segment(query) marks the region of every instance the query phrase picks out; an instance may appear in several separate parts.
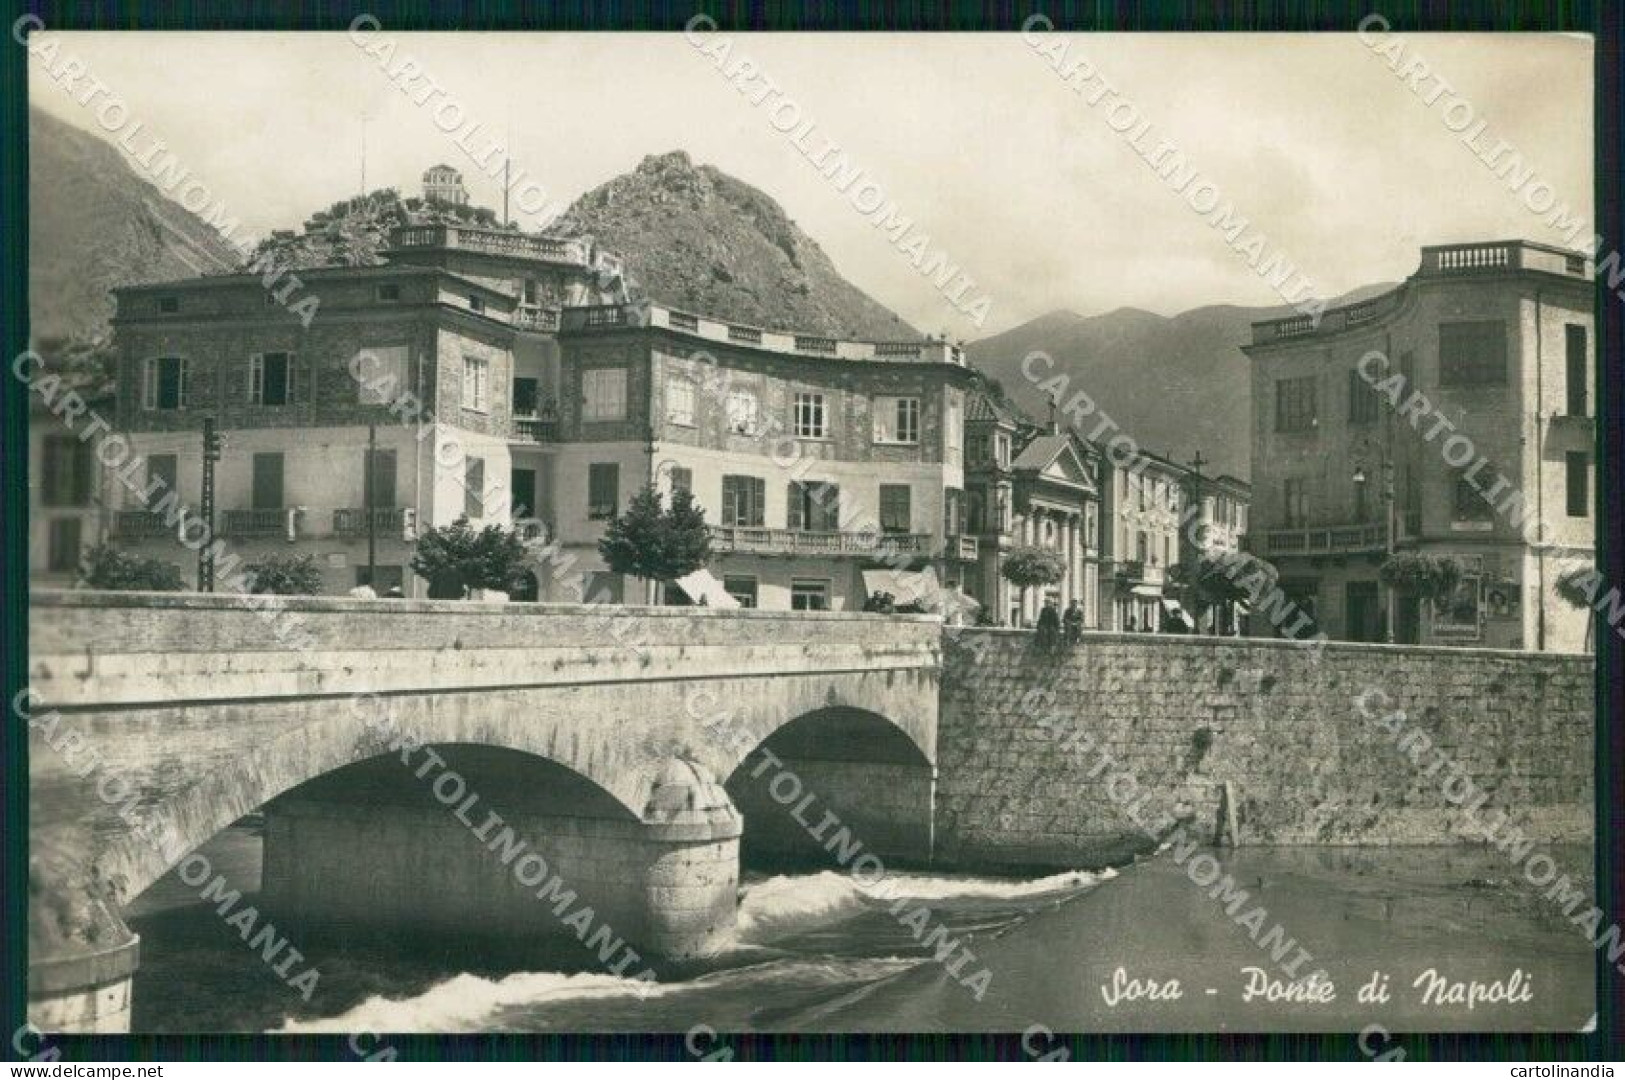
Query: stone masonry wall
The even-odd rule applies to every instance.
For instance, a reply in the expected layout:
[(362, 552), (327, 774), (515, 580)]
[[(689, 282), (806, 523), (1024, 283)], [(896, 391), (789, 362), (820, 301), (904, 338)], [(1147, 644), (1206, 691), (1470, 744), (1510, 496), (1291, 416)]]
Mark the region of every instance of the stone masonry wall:
[(1143, 821), (1190, 815), (1196, 831), (1210, 837), (1220, 817), (1223, 785), (1231, 784), (1243, 844), (1437, 844), (1483, 842), (1467, 814), (1444, 798), (1444, 782), (1454, 773), (1429, 749), (1414, 762), (1377, 718), (1404, 709), (1406, 727), (1424, 734), (1489, 797), (1477, 819), (1494, 824), (1501, 812), (1538, 842), (1592, 842), (1593, 658), (1585, 656), (1336, 644), (1315, 651), (1283, 641), (1091, 634), (1079, 646), (1043, 653), (1030, 632), (965, 630), (946, 646), (940, 719), (936, 821), (937, 861), (956, 866), (1078, 867), (1120, 860), (1153, 843), (1120, 809), (1146, 793)]

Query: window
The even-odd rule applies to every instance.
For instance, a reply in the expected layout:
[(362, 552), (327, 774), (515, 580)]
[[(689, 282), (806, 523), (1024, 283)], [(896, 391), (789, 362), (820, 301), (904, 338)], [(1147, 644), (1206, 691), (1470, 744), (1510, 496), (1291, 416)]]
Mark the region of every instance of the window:
[(1129, 486), (1131, 502), (1137, 503), (1138, 509), (1143, 512), (1147, 509), (1149, 482), (1136, 475), (1130, 475)]
[(1483, 522), (1492, 521), (1494, 516), (1494, 508), (1471, 479), (1463, 475), (1457, 475), (1453, 483), (1452, 520), (1458, 522)]
[(536, 494), (536, 470), (527, 468), (510, 468), (510, 487), (512, 494), (510, 510), (514, 521), (534, 519), (538, 508)]
[(626, 368), (598, 368), (586, 370), (582, 375), (583, 395), (583, 420), (590, 422), (618, 421), (624, 419), (626, 414)]
[(920, 399), (912, 397), (878, 397), (875, 403), (873, 440), (878, 443), (907, 444), (918, 444), (920, 436)]
[(911, 490), (909, 485), (882, 484), (879, 488), (880, 518), (882, 532), (905, 534), (911, 532)]
[(758, 580), (755, 576), (739, 575), (725, 575), (723, 581), (724, 590), (734, 598), (741, 608), (752, 609), (758, 607)]
[[(394, 508), (396, 504), (396, 450), (375, 450), (369, 455), (365, 451), (363, 455), (363, 504), (376, 509)], [(366, 488), (370, 479), (370, 491)]]
[(1589, 455), (1584, 452), (1567, 452), (1565, 456), (1566, 499), (1567, 513), (1569, 517), (1588, 517), (1590, 510), (1589, 473)]
[(796, 393), (794, 398), (793, 431), (796, 438), (822, 439), (827, 437), (828, 431), (825, 398), (822, 393)]
[(1008, 467), (1010, 459), (1010, 438), (1008, 433), (999, 432), (994, 435), (995, 464), (1002, 469)]
[(471, 295), (468, 298), (468, 305), (470, 310), (477, 313), (483, 313), (485, 310), (485, 303), (482, 297)]
[(1300, 478), (1291, 478), (1283, 480), (1283, 522), (1286, 528), (1302, 527), (1307, 524), (1307, 499), (1306, 482)]
[(376, 288), (376, 299), (381, 302), (399, 302), (401, 295), (399, 284), (392, 283), (388, 284), (379, 284)]
[(157, 298), (157, 308), (159, 313), (164, 314), (178, 313), (180, 305), (178, 296), (161, 296)]
[(393, 588), (402, 588), (404, 584), (403, 568), (398, 565), (382, 565), (374, 567), (360, 565), (355, 568), (355, 582), (358, 587), (365, 586), (372, 587), (380, 597)]
[(829, 483), (793, 481), (788, 486), (787, 507), (787, 529), (815, 532), (836, 532), (839, 528), (839, 487)]
[(81, 520), (76, 517), (51, 519), (48, 530), (47, 570), (54, 572), (68, 572), (77, 570), (81, 552)]
[(478, 457), (466, 457), (464, 465), (464, 515), (471, 520), (485, 517), (485, 461)]
[(249, 400), (252, 405), (281, 406), (290, 403), (293, 398), (293, 366), (290, 354), (283, 352), (256, 354), (250, 358)]
[(252, 482), (251, 505), (255, 510), (284, 508), (284, 458), (281, 452), (255, 453), (252, 457)]
[(1173, 565), (1172, 545), (1172, 540), (1171, 536), (1165, 534), (1162, 538), (1162, 562), (1165, 567), (1169, 567)]
[(727, 399), (727, 422), (730, 431), (735, 434), (754, 436), (759, 430), (759, 402), (755, 395), (748, 391), (736, 390), (729, 392)]
[(1351, 424), (1366, 424), (1375, 422), (1379, 416), (1378, 398), (1375, 388), (1365, 379), (1357, 369), (1349, 369), (1348, 376), (1349, 410), (1348, 419)]
[(168, 410), (185, 408), (187, 403), (187, 363), (185, 359), (174, 357), (149, 358), (145, 363), (143, 393), (143, 408), (147, 410)]
[(1281, 432), (1302, 432), (1312, 430), (1316, 425), (1316, 380), (1314, 376), (1304, 376), (1276, 381), (1276, 431)]
[(615, 463), (595, 463), (588, 466), (588, 520), (606, 520), (614, 518), (618, 512), (619, 465)]
[(801, 579), (793, 578), (791, 584), (791, 606), (793, 611), (829, 611), (830, 582), (826, 579)]
[(407, 346), (363, 347), (352, 361), (351, 370), (358, 380), (358, 404), (391, 404), (407, 390)]
[(512, 381), (512, 411), (515, 416), (524, 417), (533, 417), (537, 415), (540, 401), (539, 390), (539, 379), (532, 377), (515, 377)]
[(483, 358), (465, 355), (463, 361), (462, 406), (467, 409), (486, 413), (489, 408), (489, 362)]
[(687, 379), (672, 379), (666, 386), (666, 412), (668, 422), (676, 425), (690, 427), (694, 426), (694, 386)]
[(1148, 562), (1150, 557), (1149, 540), (1147, 535), (1143, 530), (1136, 533), (1136, 561), (1143, 564)]
[(1503, 385), (1507, 382), (1506, 335), (1504, 322), (1496, 320), (1440, 324), (1439, 385), (1443, 387), (1468, 387), (1492, 385)]
[(1566, 365), (1566, 413), (1571, 416), (1588, 416), (1587, 376), (1589, 371), (1588, 336), (1586, 327), (1572, 324), (1565, 326)]
[(146, 475), (147, 485), (143, 490), (150, 490), (149, 504), (160, 502), (170, 492), (178, 492), (178, 457), (174, 454), (154, 454), (146, 458)]
[(53, 434), (44, 438), (43, 449), (41, 503), (46, 506), (86, 506), (90, 502), (93, 473), (91, 446), (72, 435)]
[(673, 466), (669, 470), (670, 491), (675, 495), (678, 491), (687, 492), (692, 496), (693, 488), (693, 472), (691, 468), (678, 466)]
[(722, 482), (722, 506), (721, 523), (726, 526), (759, 528), (765, 525), (765, 480), (756, 477), (733, 475), (724, 475)]

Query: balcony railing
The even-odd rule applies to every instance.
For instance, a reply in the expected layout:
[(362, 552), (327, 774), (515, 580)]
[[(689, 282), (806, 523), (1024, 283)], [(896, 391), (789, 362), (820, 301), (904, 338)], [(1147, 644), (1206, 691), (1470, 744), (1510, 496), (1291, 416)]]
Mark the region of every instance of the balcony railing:
[[(365, 535), (368, 531), (366, 508), (338, 508), (333, 511), (333, 534), (343, 536), (354, 536)], [(398, 507), (372, 509), (374, 528), (378, 536), (404, 536), (406, 509)]]
[(280, 535), (286, 531), (288, 511), (284, 508), (229, 509), (224, 512), (221, 533), (228, 536), (259, 536)]
[(128, 510), (116, 512), (113, 523), (113, 531), (117, 537), (134, 539), (162, 537), (173, 534), (176, 528), (167, 524), (164, 513), (148, 510)]
[(807, 555), (887, 557), (893, 555), (930, 555), (934, 548), (933, 537), (926, 534), (885, 534), (805, 531), (799, 530), (724, 526), (711, 528), (712, 550), (721, 553), (751, 553), (773, 555)]
[(577, 240), (532, 235), (516, 232), (467, 226), (421, 225), (396, 229), (391, 236), (391, 246), (397, 248), (447, 248), (584, 266), (588, 264), (588, 253), (585, 245)]
[(1116, 576), (1121, 580), (1132, 583), (1149, 584), (1161, 584), (1165, 578), (1164, 568), (1141, 560), (1119, 560), (1116, 565)]
[(556, 441), (558, 437), (558, 421), (554, 419), (546, 419), (538, 417), (526, 417), (516, 416), (513, 420), (515, 439), (544, 443)]
[(557, 332), (560, 324), (560, 315), (559, 310), (521, 303), (515, 310), (513, 316), (513, 325), (520, 329), (535, 332)]
[(1387, 545), (1387, 528), (1381, 522), (1334, 526), (1268, 530), (1264, 534), (1263, 555), (1314, 555), (1347, 554), (1385, 550)]

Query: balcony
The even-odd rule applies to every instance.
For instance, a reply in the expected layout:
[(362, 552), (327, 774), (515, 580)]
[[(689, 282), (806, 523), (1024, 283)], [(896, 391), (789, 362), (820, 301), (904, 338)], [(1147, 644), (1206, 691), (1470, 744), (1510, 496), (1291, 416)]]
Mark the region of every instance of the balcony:
[(1158, 565), (1140, 560), (1121, 560), (1116, 563), (1116, 577), (1122, 581), (1135, 584), (1160, 585), (1165, 581), (1165, 570)]
[(711, 528), (712, 550), (718, 553), (758, 554), (789, 556), (861, 556), (873, 558), (886, 558), (894, 555), (929, 556), (935, 551), (934, 537), (927, 534), (885, 534), (834, 532), (816, 532), (785, 529), (715, 526)]
[(284, 508), (231, 509), (224, 512), (221, 533), (226, 536), (247, 537), (283, 535), (287, 528), (288, 510)]
[(136, 539), (165, 537), (174, 534), (176, 527), (167, 523), (165, 515), (156, 511), (142, 510), (117, 511), (113, 521), (113, 533), (121, 539)]
[[(333, 534), (340, 536), (365, 536), (368, 531), (366, 508), (340, 508), (333, 511)], [(403, 537), (405, 532), (406, 509), (398, 507), (374, 508), (371, 512), (377, 536)]]
[(519, 329), (532, 332), (553, 333), (559, 329), (560, 321), (560, 314), (558, 310), (530, 304), (519, 304), (513, 314), (513, 325)]
[(513, 420), (513, 438), (517, 441), (527, 441), (539, 443), (548, 443), (556, 441), (558, 437), (558, 421), (553, 418), (544, 418), (533, 416), (515, 416)]
[(441, 248), (581, 266), (589, 265), (587, 246), (577, 240), (532, 235), (511, 231), (468, 226), (422, 225), (396, 229), (391, 235), (391, 247), (400, 249)]
[(1338, 555), (1385, 551), (1387, 546), (1387, 528), (1381, 522), (1348, 525), (1268, 530), (1263, 533), (1262, 555)]
[(979, 538), (973, 535), (957, 534), (950, 534), (945, 539), (943, 547), (943, 557), (950, 560), (964, 562), (976, 562), (979, 555)]

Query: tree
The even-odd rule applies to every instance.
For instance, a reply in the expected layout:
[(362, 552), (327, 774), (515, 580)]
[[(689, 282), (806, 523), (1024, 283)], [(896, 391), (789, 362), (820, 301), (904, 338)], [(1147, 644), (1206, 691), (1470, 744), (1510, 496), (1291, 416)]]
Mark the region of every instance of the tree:
[[(1188, 596), (1192, 599), (1193, 615), (1199, 618), (1202, 612), (1211, 608), (1229, 610), (1239, 602), (1258, 603), (1263, 595), (1273, 589), (1278, 578), (1278, 570), (1270, 563), (1247, 552), (1202, 552), (1193, 563), (1176, 566), (1169, 574), (1173, 580), (1186, 586)], [(1219, 634), (1219, 619), (1213, 620), (1213, 633)]]
[(1462, 564), (1450, 556), (1429, 555), (1415, 552), (1401, 552), (1390, 556), (1380, 568), (1379, 575), (1384, 584), (1397, 593), (1431, 600), (1446, 596), (1454, 590), (1462, 575)]
[(492, 524), (476, 532), (464, 516), (449, 525), (428, 530), (420, 535), (412, 561), (413, 572), (429, 581), (429, 597), (433, 599), (464, 599), (470, 589), (510, 590), (517, 578), (525, 571), (528, 554), (526, 543), (517, 531)]
[(1065, 562), (1058, 553), (1041, 547), (1026, 546), (1013, 549), (1005, 557), (1000, 568), (1001, 576), (1019, 588), (1021, 605), (1024, 611), (1028, 587), (1034, 586), (1045, 587), (1058, 584), (1065, 576)]
[(1592, 609), (1596, 590), (1601, 587), (1601, 580), (1594, 566), (1588, 564), (1570, 568), (1559, 575), (1554, 584), (1554, 590), (1561, 599), (1574, 608), (1587, 612), (1585, 640), (1584, 648), (1589, 653), (1592, 649), (1595, 620), (1589, 613)]
[(252, 582), (251, 592), (257, 594), (292, 595), (317, 595), (323, 591), (324, 582), (322, 573), (314, 555), (309, 553), (298, 555), (272, 555), (248, 567)]
[(646, 582), (671, 582), (704, 567), (710, 556), (710, 530), (690, 491), (679, 489), (672, 494), (669, 509), (663, 508), (660, 495), (653, 485), (648, 485), (632, 499), (625, 512), (610, 522), (599, 544), (599, 552), (613, 572), (630, 575)]
[(83, 583), (87, 588), (127, 591), (182, 591), (186, 588), (179, 569), (173, 564), (150, 558), (125, 553), (110, 545), (104, 545), (94, 549), (86, 556)]

